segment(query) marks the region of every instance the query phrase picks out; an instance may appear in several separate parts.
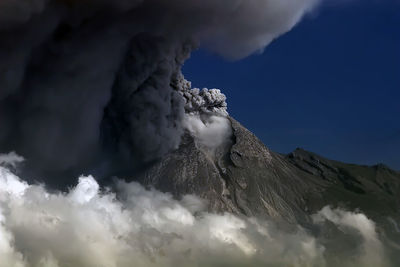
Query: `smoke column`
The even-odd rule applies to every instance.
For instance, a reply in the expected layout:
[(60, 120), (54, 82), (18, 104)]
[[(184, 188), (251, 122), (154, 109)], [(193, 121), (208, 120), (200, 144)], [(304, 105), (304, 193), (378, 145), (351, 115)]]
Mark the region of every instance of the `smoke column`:
[(193, 90), (179, 70), (193, 49), (201, 45), (227, 58), (238, 59), (263, 49), (275, 38), (289, 30), (309, 11), (315, 6), (317, 0), (175, 0), (171, 1), (157, 0), (19, 0), (2, 0), (0, 7), (0, 152), (16, 151), (28, 160), (25, 167), (32, 178), (58, 176), (57, 181), (49, 180), (48, 185), (71, 184), (61, 177), (74, 177), (82, 173), (96, 174), (99, 178), (119, 172), (131, 173), (143, 163), (154, 161), (179, 146), (182, 135), (189, 127), (193, 135), (201, 132), (204, 140), (204, 129), (218, 130), (209, 123), (227, 115), (225, 97), (217, 90)]

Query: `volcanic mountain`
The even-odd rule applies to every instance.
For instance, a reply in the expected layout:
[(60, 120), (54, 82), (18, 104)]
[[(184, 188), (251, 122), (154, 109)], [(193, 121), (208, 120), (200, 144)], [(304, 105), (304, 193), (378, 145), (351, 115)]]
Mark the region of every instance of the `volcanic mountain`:
[(185, 134), (179, 149), (170, 153), (143, 171), (139, 177), (141, 183), (165, 192), (170, 192), (177, 198), (189, 194), (200, 196), (208, 201), (210, 212), (229, 212), (250, 217), (265, 217), (289, 225), (299, 224), (305, 227), (311, 226), (311, 216), (327, 205), (348, 210), (358, 210), (374, 221), (381, 233), (390, 239), (389, 243), (398, 248), (395, 242), (400, 242), (399, 222), (400, 218), (400, 173), (380, 164), (373, 166), (364, 166), (333, 161), (299, 148), (287, 155), (280, 154), (270, 150), (253, 134), (234, 119), (229, 117), (232, 129), (232, 135), (230, 141), (211, 151), (194, 139), (189, 133)]

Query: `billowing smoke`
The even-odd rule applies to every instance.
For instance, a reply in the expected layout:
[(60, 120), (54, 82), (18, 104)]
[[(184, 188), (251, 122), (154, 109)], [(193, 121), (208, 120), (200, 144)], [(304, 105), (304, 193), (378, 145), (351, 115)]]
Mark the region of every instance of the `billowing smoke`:
[(232, 130), (230, 122), (227, 118), (228, 113), (227, 110), (226, 96), (218, 89), (210, 89), (204, 88), (201, 90), (197, 88), (191, 89), (191, 83), (183, 78), (182, 74), (177, 81), (177, 88), (180, 88), (180, 92), (184, 98), (185, 106), (185, 116), (183, 122), (184, 128), (190, 132), (195, 138), (196, 145), (206, 153), (211, 153), (211, 157), (215, 153), (217, 148), (224, 148), (224, 144), (230, 145), (231, 140)]
[[(273, 39), (289, 30), (309, 11), (315, 6), (317, 0), (172, 0), (88, 0), (84, 1), (64, 0), (2, 0), (0, 7), (0, 152), (16, 151), (29, 160), (26, 167), (33, 178), (59, 176), (58, 181), (52, 184), (62, 184), (60, 175), (69, 177), (83, 173), (95, 174), (101, 177), (120, 171), (132, 171), (143, 162), (150, 162), (177, 148), (188, 124), (192, 133), (200, 133), (202, 142), (209, 143), (203, 129), (221, 132), (229, 122), (222, 119), (227, 114), (225, 99), (218, 90), (192, 90), (184, 80), (180, 68), (193, 49), (201, 45), (225, 57), (236, 59), (264, 49)], [(214, 127), (220, 120), (226, 125)], [(226, 132), (220, 134), (221, 138), (227, 136)]]
[[(384, 247), (376, 231), (374, 222), (361, 213), (355, 213), (326, 207), (314, 216), (314, 225), (320, 234), (314, 234), (300, 227), (290, 231), (284, 230), (271, 221), (263, 221), (252, 218), (242, 218), (229, 214), (214, 214), (205, 211), (206, 203), (197, 197), (188, 195), (179, 200), (174, 199), (171, 195), (152, 190), (147, 190), (137, 183), (116, 182), (115, 191), (105, 188), (101, 188), (93, 177), (80, 177), (78, 184), (66, 193), (56, 192), (48, 192), (43, 186), (28, 184), (15, 175), (7, 166), (14, 166), (22, 159), (12, 154), (2, 157), (0, 172), (0, 267), (14, 267), (113, 266), (117, 267), (132, 266), (322, 266), (389, 266), (385, 259)], [(340, 251), (336, 250), (346, 244), (340, 239), (335, 243), (326, 243), (322, 232), (332, 232), (345, 239), (351, 246)], [(335, 252), (334, 257), (330, 257), (331, 249)]]

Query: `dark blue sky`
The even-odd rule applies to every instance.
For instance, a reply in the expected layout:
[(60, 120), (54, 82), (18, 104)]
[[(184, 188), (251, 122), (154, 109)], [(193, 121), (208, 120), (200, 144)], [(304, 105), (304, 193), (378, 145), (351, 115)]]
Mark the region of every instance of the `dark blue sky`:
[(219, 88), (227, 95), (230, 114), (251, 130), (269, 147), (277, 152), (288, 153), (298, 146), (332, 159), (361, 164), (373, 164), (381, 162), (400, 170), (400, 2), (396, 0), (379, 1), (367, 0), (354, 0), (344, 4), (324, 7), (306, 18), (290, 32), (279, 38), (268, 47), (262, 55), (255, 55), (237, 62), (229, 62), (204, 50), (196, 51), (185, 65), (184, 70), (185, 77), (190, 80), (195, 87)]

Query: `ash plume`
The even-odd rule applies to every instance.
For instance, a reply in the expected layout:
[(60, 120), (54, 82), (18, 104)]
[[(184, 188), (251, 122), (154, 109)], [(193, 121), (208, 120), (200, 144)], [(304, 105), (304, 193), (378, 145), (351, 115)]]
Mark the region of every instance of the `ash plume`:
[(65, 0), (5, 0), (0, 2), (0, 152), (15, 151), (29, 159), (25, 167), (31, 171), (31, 177), (46, 177), (63, 173), (65, 177), (88, 173), (96, 174), (100, 177), (114, 173), (116, 169), (134, 169), (143, 162), (150, 162), (177, 148), (188, 121), (185, 116), (192, 113), (203, 114), (202, 124), (208, 120), (203, 115), (223, 117), (227, 115), (225, 99), (217, 90), (193, 90), (184, 82), (180, 69), (192, 50), (200, 45), (231, 59), (238, 59), (263, 49), (275, 38), (289, 30), (309, 11), (316, 5), (317, 0), (206, 0), (174, 1), (152, 0), (89, 0), (85, 1)]

